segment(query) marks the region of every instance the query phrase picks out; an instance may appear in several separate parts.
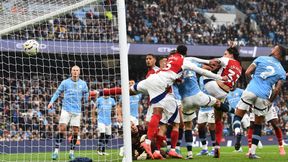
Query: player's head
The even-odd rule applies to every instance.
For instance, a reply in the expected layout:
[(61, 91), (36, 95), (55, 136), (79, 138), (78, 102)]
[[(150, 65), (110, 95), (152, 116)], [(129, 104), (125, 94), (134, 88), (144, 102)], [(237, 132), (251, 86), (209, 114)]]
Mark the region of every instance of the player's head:
[(187, 47), (184, 45), (180, 45), (176, 47), (178, 48), (176, 49), (178, 53), (179, 53), (184, 56), (188, 55), (187, 54)]
[(155, 66), (157, 60), (155, 56), (156, 55), (151, 54), (147, 54), (146, 57), (146, 66), (149, 68), (151, 68)]
[(129, 85), (130, 87), (134, 85), (135, 83), (135, 81), (133, 80), (129, 80)]
[(271, 56), (272, 55), (276, 58), (281, 61), (284, 61), (286, 57), (287, 53), (287, 49), (282, 45), (276, 45), (272, 50)]
[(131, 120), (131, 133), (134, 134), (138, 133), (138, 128)]
[(79, 66), (76, 65), (72, 67), (71, 70), (71, 75), (72, 77), (77, 79), (78, 78), (80, 74), (80, 70)]
[(166, 57), (162, 57), (159, 61), (159, 65), (160, 69), (162, 69), (166, 67), (167, 59)]
[(238, 62), (239, 60), (239, 52), (237, 48), (235, 47), (229, 47), (229, 49), (228, 47), (224, 53), (224, 57), (225, 57), (237, 60)]

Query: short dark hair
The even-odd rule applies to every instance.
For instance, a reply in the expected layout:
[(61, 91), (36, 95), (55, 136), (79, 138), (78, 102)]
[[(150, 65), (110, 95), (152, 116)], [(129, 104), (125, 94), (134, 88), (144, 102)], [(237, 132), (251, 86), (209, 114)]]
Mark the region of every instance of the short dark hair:
[(285, 57), (287, 54), (287, 48), (283, 45), (279, 45), (278, 43), (279, 50), (280, 48), (280, 53), (281, 57)]
[(178, 46), (177, 47), (177, 52), (185, 56), (187, 55), (187, 47), (184, 45), (180, 45)]
[(156, 56), (154, 54), (150, 53), (149, 53), (145, 56), (147, 57), (148, 56), (152, 56), (155, 60), (156, 58)]
[(238, 49), (235, 47), (229, 47), (228, 49), (227, 47), (227, 51), (230, 53), (228, 54), (232, 54), (234, 58), (234, 59), (239, 61), (239, 54), (240, 56)]

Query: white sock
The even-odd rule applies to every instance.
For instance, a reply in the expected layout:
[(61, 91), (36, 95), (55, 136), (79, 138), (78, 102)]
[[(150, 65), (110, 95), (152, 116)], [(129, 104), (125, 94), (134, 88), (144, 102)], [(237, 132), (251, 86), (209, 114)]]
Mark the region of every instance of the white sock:
[(54, 152), (58, 154), (59, 152), (59, 148), (55, 148)]
[(151, 145), (151, 140), (147, 139), (145, 139), (145, 143), (149, 145)]
[(167, 149), (170, 150), (171, 149), (171, 145), (167, 145)]
[(203, 145), (202, 146), (203, 151), (204, 150), (208, 150), (208, 148), (207, 144)]
[(235, 135), (240, 134), (241, 131), (240, 128), (236, 127), (238, 128), (235, 128), (234, 132), (235, 130)]
[(252, 154), (256, 154), (256, 150), (257, 146), (254, 144), (252, 144), (250, 153)]
[(188, 153), (188, 156), (193, 155), (192, 151), (188, 151), (187, 155)]
[(70, 150), (69, 154), (70, 152), (70, 154), (74, 154), (74, 150)]

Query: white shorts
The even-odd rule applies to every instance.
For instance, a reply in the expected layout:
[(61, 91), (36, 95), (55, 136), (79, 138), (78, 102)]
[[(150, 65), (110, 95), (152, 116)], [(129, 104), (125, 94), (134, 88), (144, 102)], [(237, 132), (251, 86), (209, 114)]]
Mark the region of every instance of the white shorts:
[(112, 134), (111, 125), (110, 123), (110, 125), (106, 125), (103, 123), (98, 123), (98, 128), (97, 128), (100, 134), (101, 133), (105, 133), (107, 135), (111, 135)]
[(278, 116), (276, 108), (273, 106), (272, 105), (269, 109), (269, 110), (265, 116), (266, 123), (267, 122), (268, 122), (273, 119), (278, 119)]
[(153, 109), (154, 107), (158, 107), (163, 108), (163, 111), (161, 121), (163, 124), (172, 123), (180, 123), (180, 117), (178, 111), (177, 103), (175, 98), (173, 94), (169, 93), (161, 100), (161, 101), (155, 104), (150, 105), (147, 111), (146, 118), (144, 119), (148, 122), (150, 122), (151, 118), (153, 114)]
[(185, 114), (183, 111), (182, 115), (183, 113), (183, 122), (190, 122), (191, 120), (191, 123), (193, 119), (197, 118), (196, 112), (193, 112), (189, 114)]
[(200, 107), (205, 106), (211, 107), (212, 106), (216, 103), (217, 99), (215, 97), (208, 95), (201, 91), (195, 95), (187, 97), (184, 98), (182, 102), (183, 108), (183, 112), (186, 114), (190, 114), (196, 110), (196, 109)]
[(241, 121), (241, 122), (243, 126), (244, 129), (245, 127), (245, 129), (249, 127), (250, 125), (250, 118), (248, 114), (246, 113), (243, 117)]
[(214, 97), (218, 99), (224, 99), (227, 95), (228, 93), (221, 89), (218, 85), (216, 81), (211, 81), (207, 82), (204, 86), (204, 87), (208, 93), (209, 94)]
[(141, 81), (138, 83), (133, 85), (130, 89), (135, 92), (140, 92), (146, 94), (148, 94), (150, 99), (150, 103), (151, 105), (156, 103), (160, 101), (159, 100), (163, 99), (164, 93), (167, 93), (167, 83), (166, 83), (157, 75), (153, 75), (153, 74), (146, 78), (146, 79)]
[[(269, 109), (269, 110), (265, 115), (265, 121), (268, 122), (273, 119), (278, 119), (278, 115), (275, 107), (273, 106), (272, 105)], [(255, 120), (255, 114), (254, 113), (250, 113), (250, 121), (254, 122)]]
[(237, 107), (238, 108), (241, 110), (246, 110), (248, 112), (251, 107), (252, 107), (252, 112), (256, 114), (254, 115), (261, 116), (266, 116), (264, 115), (268, 112), (268, 108), (271, 104), (271, 102), (266, 99), (260, 98), (258, 97), (253, 93), (245, 90), (242, 95), (241, 98), (242, 99), (238, 102)]
[(198, 118), (197, 123), (201, 124), (202, 123), (215, 123), (215, 120), (214, 109), (207, 111), (199, 111), (198, 114)]
[(130, 116), (130, 121), (134, 123), (133, 124), (137, 126), (138, 124), (139, 126), (139, 120), (135, 117), (131, 115)]
[(70, 122), (70, 126), (80, 127), (81, 115), (82, 114), (73, 114), (63, 109), (62, 108), (59, 122), (60, 124), (64, 124), (68, 125)]
[(153, 112), (153, 109), (150, 104), (147, 110), (146, 117), (145, 115), (145, 120), (146, 122), (150, 122)]

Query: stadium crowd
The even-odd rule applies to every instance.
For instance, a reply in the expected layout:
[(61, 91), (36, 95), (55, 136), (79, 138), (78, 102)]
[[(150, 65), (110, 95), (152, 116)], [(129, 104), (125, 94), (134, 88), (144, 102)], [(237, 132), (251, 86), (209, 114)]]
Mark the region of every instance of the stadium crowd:
[[(241, 1), (223, 0), (211, 1), (213, 0), (202, 1), (198, 0), (194, 1), (184, 0), (180, 5), (177, 0), (160, 0), (138, 1), (134, 0), (132, 1), (127, 1), (127, 27), (128, 41), (137, 43), (170, 44), (178, 44), (182, 43), (194, 45), (223, 45), (230, 39), (235, 38), (242, 41), (247, 45), (252, 46), (271, 46), (276, 43), (284, 44), (288, 42), (288, 34), (286, 30), (288, 13), (286, 1), (253, 1), (247, 0)], [(117, 31), (117, 26), (113, 18), (117, 15), (114, 8), (106, 9), (102, 14), (96, 11), (96, 7), (81, 9), (38, 25), (34, 25), (12, 35), (8, 35), (8, 38), (17, 39), (29, 39), (34, 38), (48, 40), (88, 40), (107, 41), (111, 42), (116, 41)], [(237, 19), (234, 24), (225, 25), (214, 27), (210, 24), (204, 16), (204, 12), (223, 12), (219, 6), (223, 4), (233, 4), (248, 17), (244, 20)], [(257, 26), (256, 30), (252, 29), (251, 24), (252, 20), (256, 22)]]

